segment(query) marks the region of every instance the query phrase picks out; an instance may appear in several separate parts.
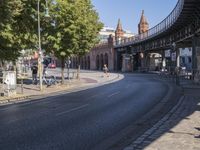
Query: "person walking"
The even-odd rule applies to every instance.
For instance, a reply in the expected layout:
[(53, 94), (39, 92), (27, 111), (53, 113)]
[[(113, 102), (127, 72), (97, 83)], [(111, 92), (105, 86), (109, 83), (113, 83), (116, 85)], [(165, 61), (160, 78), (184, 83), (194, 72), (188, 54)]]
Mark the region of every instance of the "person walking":
[(37, 68), (36, 64), (34, 64), (31, 69), (32, 71), (32, 84), (37, 84), (37, 78), (38, 66)]
[(107, 77), (109, 77), (108, 72), (108, 68), (106, 64), (104, 64), (103, 71), (104, 71), (104, 75)]

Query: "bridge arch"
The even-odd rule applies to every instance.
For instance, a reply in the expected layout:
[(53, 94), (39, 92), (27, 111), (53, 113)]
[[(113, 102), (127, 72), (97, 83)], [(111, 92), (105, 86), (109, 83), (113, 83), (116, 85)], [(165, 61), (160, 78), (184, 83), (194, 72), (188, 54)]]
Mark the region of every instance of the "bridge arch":
[(96, 57), (96, 69), (99, 70), (100, 66), (100, 58), (98, 54)]

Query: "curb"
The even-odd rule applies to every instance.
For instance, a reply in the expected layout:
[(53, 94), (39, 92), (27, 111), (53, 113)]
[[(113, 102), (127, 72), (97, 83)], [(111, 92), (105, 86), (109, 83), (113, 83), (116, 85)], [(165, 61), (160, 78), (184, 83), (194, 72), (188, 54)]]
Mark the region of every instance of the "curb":
[(178, 101), (176, 105), (175, 106), (171, 108), (171, 110), (163, 117), (149, 129), (136, 139), (131, 145), (124, 148), (123, 150), (132, 150), (137, 149), (140, 145), (141, 144), (158, 129), (173, 115), (173, 113), (175, 113), (182, 103), (184, 99), (185, 96), (181, 96)]
[[(165, 85), (169, 87), (169, 90), (166, 95), (162, 98), (160, 102), (156, 104), (152, 110), (145, 114), (138, 120), (132, 124), (125, 130), (120, 131), (123, 136), (124, 137), (109, 147), (110, 150), (133, 150), (132, 143), (142, 136), (143, 135), (165, 116), (167, 114), (173, 109), (173, 106), (178, 104), (180, 98), (183, 94), (183, 89), (167, 82), (165, 82), (156, 78), (151, 78), (154, 80), (160, 81), (164, 83)], [(122, 134), (124, 133), (122, 132), (126, 132), (126, 134)]]
[[(68, 85), (71, 86), (69, 89), (60, 90), (50, 93), (45, 93), (33, 95), (24, 95), (17, 97), (12, 97), (1, 100), (0, 101), (0, 106), (8, 105), (13, 104), (24, 102), (33, 101), (31, 100), (36, 100), (49, 97), (53, 96), (57, 96), (63, 94), (72, 93), (70, 92), (75, 92), (96, 87), (111, 83), (116, 82), (124, 78), (124, 76), (119, 74), (114, 78), (112, 79), (111, 80), (98, 83), (96, 83), (93, 85), (88, 85), (88, 83), (83, 83), (81, 86), (80, 83), (77, 87), (77, 85), (74, 86)], [(91, 79), (93, 79), (92, 77)]]

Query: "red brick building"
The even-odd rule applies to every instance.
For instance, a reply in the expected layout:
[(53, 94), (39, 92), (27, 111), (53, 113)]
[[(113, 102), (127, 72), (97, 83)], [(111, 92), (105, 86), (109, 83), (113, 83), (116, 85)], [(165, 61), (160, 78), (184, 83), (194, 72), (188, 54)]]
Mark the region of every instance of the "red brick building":
[[(115, 70), (116, 61), (115, 56), (115, 52), (113, 47), (115, 39), (116, 40), (123, 39), (124, 37), (124, 31), (123, 31), (120, 19), (118, 21), (117, 27), (115, 31), (115, 36), (110, 35), (107, 41), (108, 42), (101, 43), (92, 48), (90, 52), (81, 58), (80, 62), (81, 66), (81, 69), (99, 70), (102, 70), (104, 64), (106, 64), (108, 67), (110, 71)], [(76, 68), (78, 60), (75, 56), (71, 61), (72, 61), (72, 68)]]
[[(91, 50), (89, 53), (82, 57), (80, 61), (81, 69), (96, 70), (102, 70), (104, 64), (106, 64), (108, 67), (110, 71), (116, 70), (120, 70), (125, 72), (129, 71), (128, 72), (133, 70), (133, 66), (131, 58), (127, 63), (128, 58), (127, 60), (126, 57), (130, 57), (123, 54), (121, 54), (120, 59), (117, 60), (117, 55), (113, 48), (115, 40), (116, 41), (118, 41), (122, 39), (127, 37), (126, 32), (123, 30), (122, 25), (120, 20), (119, 18), (118, 23), (115, 32), (114, 36), (112, 35), (109, 36), (107, 40), (97, 45), (93, 48)], [(144, 15), (144, 11), (142, 11), (142, 12), (139, 24), (138, 25), (138, 32), (139, 34), (144, 33), (148, 30), (149, 26), (149, 25), (145, 16)], [(75, 57), (74, 56), (71, 60), (71, 66), (72, 68), (76, 68), (77, 66), (78, 59)], [(141, 61), (140, 64), (142, 63)]]

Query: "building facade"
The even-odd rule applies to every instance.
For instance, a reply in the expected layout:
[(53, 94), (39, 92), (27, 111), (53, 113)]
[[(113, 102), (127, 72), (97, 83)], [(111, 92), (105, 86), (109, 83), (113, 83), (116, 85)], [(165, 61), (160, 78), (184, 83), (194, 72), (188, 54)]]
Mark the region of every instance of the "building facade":
[[(116, 30), (115, 30), (112, 28), (104, 27), (100, 32), (99, 37), (101, 42), (94, 47), (93, 47), (90, 52), (81, 58), (80, 61), (81, 69), (100, 70), (104, 69), (103, 68), (104, 63), (105, 64), (107, 65), (109, 70), (111, 71), (116, 70), (116, 55), (114, 49), (114, 42), (121, 39), (126, 38), (133, 36), (134, 36), (131, 32), (123, 30), (122, 25), (120, 19), (118, 21)], [(76, 68), (77, 66), (78, 58), (74, 57), (72, 58), (71, 59), (71, 66), (72, 68)]]

